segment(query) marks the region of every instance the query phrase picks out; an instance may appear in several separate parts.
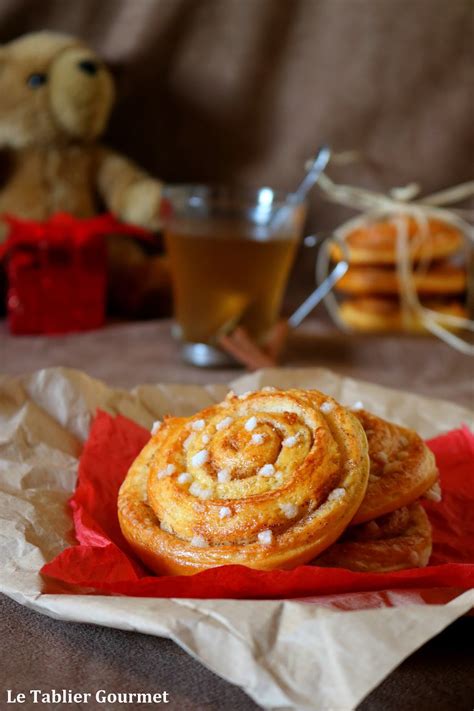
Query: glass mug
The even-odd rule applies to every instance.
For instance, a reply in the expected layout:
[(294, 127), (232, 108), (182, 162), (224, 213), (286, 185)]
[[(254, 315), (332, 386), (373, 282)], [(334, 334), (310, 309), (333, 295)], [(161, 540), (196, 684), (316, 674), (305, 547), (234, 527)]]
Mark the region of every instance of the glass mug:
[(252, 190), (197, 185), (167, 186), (164, 192), (164, 234), (173, 276), (174, 302), (177, 332), (183, 343), (183, 356), (186, 361), (199, 366), (215, 366), (232, 363), (230, 356), (218, 348), (219, 338), (233, 330), (237, 324), (243, 327), (258, 344), (262, 344), (279, 317), (283, 297), (306, 217), (306, 205), (291, 194), (283, 194), (266, 187)]

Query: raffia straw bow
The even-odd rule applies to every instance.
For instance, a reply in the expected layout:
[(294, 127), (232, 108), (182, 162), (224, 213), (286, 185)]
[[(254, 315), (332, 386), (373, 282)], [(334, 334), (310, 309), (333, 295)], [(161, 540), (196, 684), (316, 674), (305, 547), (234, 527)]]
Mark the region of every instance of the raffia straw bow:
[[(348, 234), (371, 220), (389, 217), (395, 226), (397, 238), (397, 270), (399, 277), (402, 308), (405, 314), (410, 312), (416, 315), (427, 330), (460, 352), (474, 356), (474, 346), (448, 330), (446, 325), (474, 332), (474, 321), (466, 318), (436, 312), (422, 305), (419, 300), (413, 278), (413, 261), (408, 244), (409, 233), (407, 217), (411, 217), (416, 221), (420, 242), (429, 235), (428, 218), (435, 218), (450, 224), (463, 232), (472, 243), (474, 243), (474, 226), (468, 222), (455, 210), (444, 207), (461, 201), (474, 195), (474, 181), (467, 182), (417, 200), (420, 189), (416, 183), (402, 188), (395, 188), (387, 195), (352, 186), (335, 184), (324, 172), (319, 178), (318, 186), (330, 201), (362, 211), (363, 214), (344, 223), (334, 232), (334, 239), (343, 245)], [(319, 281), (327, 274), (329, 259), (327, 251), (321, 250), (321, 257), (317, 268)], [(326, 303), (335, 320), (339, 321), (337, 314), (337, 303), (333, 294), (326, 296)]]

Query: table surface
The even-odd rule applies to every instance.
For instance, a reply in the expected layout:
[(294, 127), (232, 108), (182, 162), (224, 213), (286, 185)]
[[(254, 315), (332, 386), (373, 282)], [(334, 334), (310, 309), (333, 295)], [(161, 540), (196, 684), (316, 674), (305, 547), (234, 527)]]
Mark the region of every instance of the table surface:
[[(169, 708), (178, 711), (250, 710), (258, 708), (242, 691), (217, 677), (168, 640), (117, 630), (53, 620), (31, 611), (4, 597), (0, 597), (0, 688), (22, 691), (34, 688), (59, 689), (157, 692), (167, 690), (170, 696)], [(242, 373), (238, 369), (198, 370), (180, 362), (178, 344), (172, 339), (170, 321), (162, 321), (110, 326), (100, 331), (59, 337), (10, 337), (4, 325), (0, 325), (0, 373), (13, 375), (55, 365), (78, 368), (115, 386), (128, 387), (147, 382), (180, 382), (197, 383), (226, 382)], [(334, 330), (324, 320), (311, 321), (292, 336), (285, 365), (296, 367), (313, 366), (328, 367), (342, 374), (471, 406), (474, 400), (472, 361), (436, 340), (424, 337), (349, 337)], [(474, 618), (463, 618), (452, 625), (401, 664), (359, 707), (360, 711), (424, 711), (471, 710), (474, 702), (474, 684), (472, 646)]]
[[(130, 388), (138, 384), (160, 382), (175, 382), (201, 384), (227, 382), (244, 373), (240, 368), (201, 369), (186, 365), (181, 361), (179, 345), (171, 335), (171, 320), (162, 320), (111, 326), (97, 331), (56, 337), (12, 337), (7, 332), (5, 324), (0, 323), (0, 374), (19, 374), (46, 367), (59, 365), (78, 368), (115, 386)], [(346, 335), (322, 320), (310, 320), (293, 333), (289, 342), (284, 365), (292, 367), (326, 367), (344, 375), (467, 405), (474, 403), (473, 360), (431, 337)]]

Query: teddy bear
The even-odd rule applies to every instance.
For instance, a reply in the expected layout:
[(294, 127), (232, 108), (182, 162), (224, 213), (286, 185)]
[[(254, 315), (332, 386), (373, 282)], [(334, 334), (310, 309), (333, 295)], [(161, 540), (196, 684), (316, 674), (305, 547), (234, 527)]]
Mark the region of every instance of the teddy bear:
[[(153, 230), (159, 227), (162, 185), (127, 158), (103, 144), (99, 140), (106, 127), (115, 99), (114, 81), (110, 72), (98, 56), (84, 42), (68, 35), (44, 31), (23, 36), (0, 47), (0, 215), (7, 213), (21, 218), (43, 220), (58, 212), (67, 212), (79, 218), (91, 217), (105, 208), (123, 220)], [(111, 244), (111, 287), (120, 297), (121, 289), (113, 282), (122, 278), (130, 265), (129, 280), (136, 271), (141, 290), (157, 274), (167, 282), (166, 269), (163, 261), (152, 263), (141, 247), (118, 238)], [(7, 227), (4, 223), (0, 227), (0, 242), (5, 238)]]

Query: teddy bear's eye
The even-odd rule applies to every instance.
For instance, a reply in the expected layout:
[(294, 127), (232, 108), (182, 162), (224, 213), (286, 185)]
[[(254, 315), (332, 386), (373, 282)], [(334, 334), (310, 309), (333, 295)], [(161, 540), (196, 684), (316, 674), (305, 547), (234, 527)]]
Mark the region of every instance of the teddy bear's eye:
[(28, 77), (27, 81), (27, 85), (31, 88), (35, 89), (41, 87), (46, 83), (47, 79), (47, 75), (43, 73), (33, 73)]

